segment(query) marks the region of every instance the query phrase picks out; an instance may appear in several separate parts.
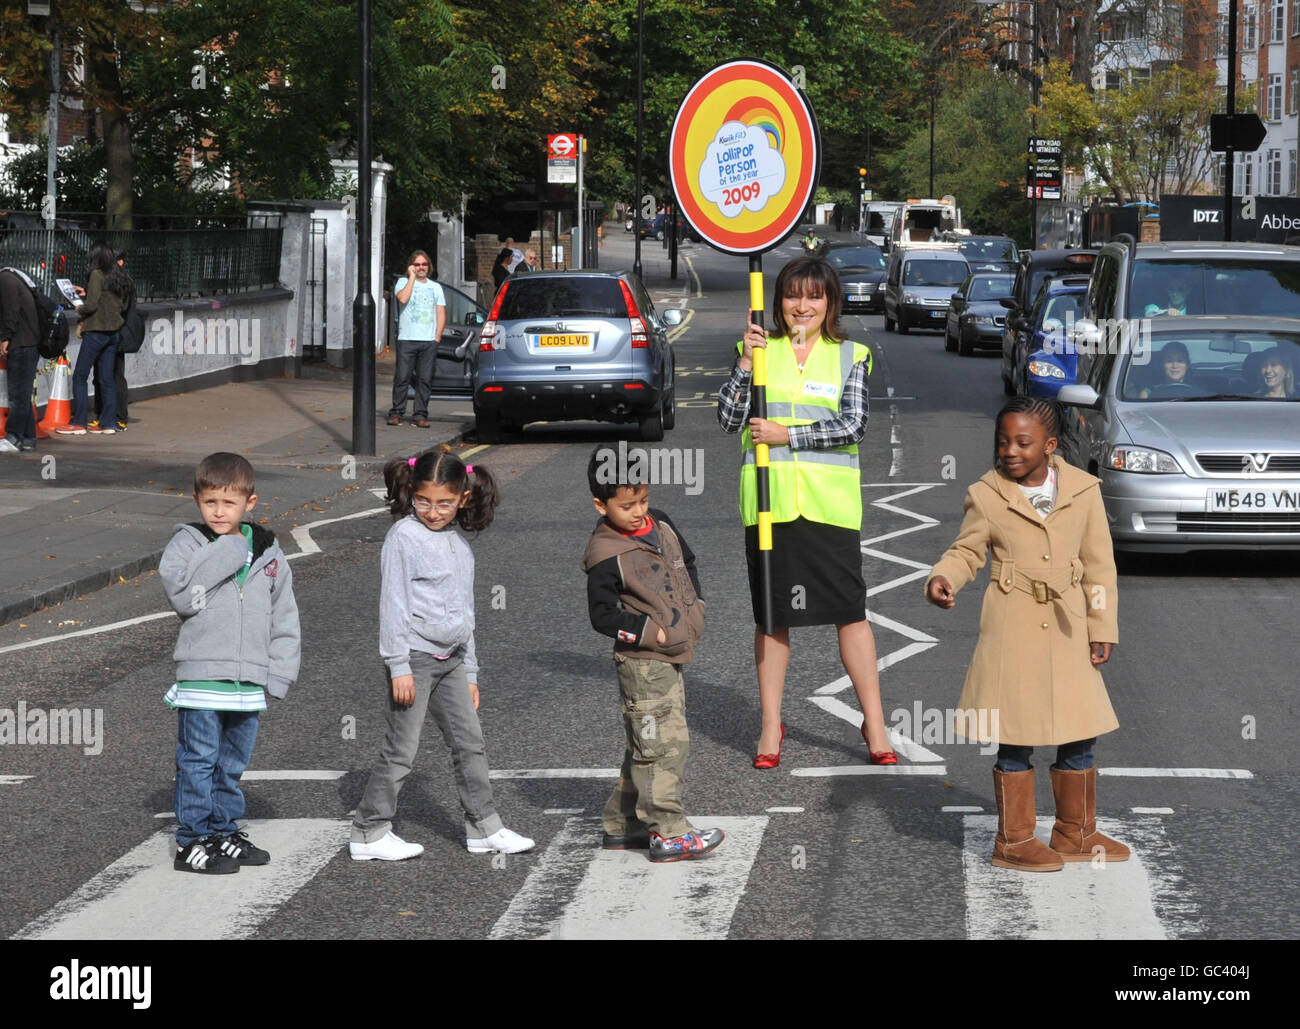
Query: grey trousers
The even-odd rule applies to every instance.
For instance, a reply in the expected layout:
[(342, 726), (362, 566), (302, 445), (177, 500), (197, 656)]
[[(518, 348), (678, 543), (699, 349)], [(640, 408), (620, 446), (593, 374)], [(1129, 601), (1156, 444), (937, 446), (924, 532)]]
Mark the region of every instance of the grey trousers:
[(409, 707), (393, 701), (389, 679), (387, 690), (387, 732), (380, 752), (355, 813), (351, 835), (353, 842), (373, 843), (390, 831), (402, 783), (409, 774), (417, 752), (426, 712), (431, 712), (450, 750), (459, 797), (464, 813), (466, 838), (479, 839), (492, 835), (504, 826), (494, 805), (481, 726), (471, 698), (464, 666), (460, 656), (440, 661), (427, 654), (411, 652), (411, 664), (415, 685), (415, 700)]

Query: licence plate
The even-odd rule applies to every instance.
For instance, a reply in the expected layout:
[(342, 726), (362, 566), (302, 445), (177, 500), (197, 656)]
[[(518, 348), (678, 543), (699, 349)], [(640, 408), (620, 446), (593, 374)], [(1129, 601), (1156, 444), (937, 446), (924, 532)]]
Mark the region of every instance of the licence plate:
[(591, 336), (587, 334), (543, 334), (538, 337), (538, 346), (542, 348), (572, 348), (591, 349)]
[(1267, 488), (1263, 489), (1210, 489), (1207, 494), (1207, 512), (1300, 512), (1300, 489)]
[(936, 310), (929, 313), (932, 318), (942, 318), (946, 317), (948, 312)]

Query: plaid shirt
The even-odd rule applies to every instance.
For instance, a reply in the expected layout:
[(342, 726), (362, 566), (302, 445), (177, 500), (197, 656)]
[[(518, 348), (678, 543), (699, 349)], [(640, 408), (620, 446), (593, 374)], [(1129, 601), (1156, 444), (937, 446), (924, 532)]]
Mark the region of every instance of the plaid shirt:
[[(842, 390), (838, 416), (803, 426), (788, 426), (789, 446), (792, 450), (825, 449), (859, 443), (865, 437), (868, 415), (868, 396), (865, 360), (854, 364)], [(728, 378), (720, 388), (718, 402), (718, 418), (721, 428), (729, 433), (740, 431), (749, 419), (751, 372), (741, 370), (738, 359)]]

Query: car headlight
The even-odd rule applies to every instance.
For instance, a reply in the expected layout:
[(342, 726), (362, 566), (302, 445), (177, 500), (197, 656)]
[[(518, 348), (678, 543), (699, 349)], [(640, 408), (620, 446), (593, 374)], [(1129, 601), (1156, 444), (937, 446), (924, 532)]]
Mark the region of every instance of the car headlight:
[(1170, 454), (1151, 448), (1122, 445), (1112, 447), (1108, 459), (1108, 465), (1111, 469), (1132, 472), (1155, 474), (1182, 473), (1182, 469)]
[(989, 325), (995, 324), (995, 319), (993, 316), (981, 315), (977, 315), (973, 317), (974, 324)]
[(1041, 378), (1054, 378), (1065, 379), (1066, 375), (1063, 369), (1051, 362), (1040, 360), (1033, 360), (1028, 363), (1027, 369), (1029, 374)]
[(912, 293), (904, 292), (902, 298), (904, 303), (916, 303), (920, 301), (917, 295)]

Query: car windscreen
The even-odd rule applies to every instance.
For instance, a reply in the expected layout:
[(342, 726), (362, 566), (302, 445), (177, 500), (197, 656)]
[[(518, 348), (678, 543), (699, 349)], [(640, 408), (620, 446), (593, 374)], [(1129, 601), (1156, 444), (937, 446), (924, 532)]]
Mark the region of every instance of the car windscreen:
[(1300, 365), (1300, 334), (1224, 331), (1148, 335), (1149, 342), (1144, 343), (1141, 332), (1135, 334), (1123, 369), (1120, 398), (1127, 401), (1161, 401), (1296, 400), (1295, 372)]
[(894, 221), (896, 212), (892, 211), (869, 211), (868, 215), (867, 232), (872, 234), (889, 233)]
[(1018, 253), (1013, 240), (986, 240), (978, 239), (961, 241), (957, 244), (962, 253), (969, 261), (982, 262), (992, 261), (996, 262), (1015, 263), (1018, 258)]
[(885, 268), (885, 260), (882, 251), (874, 247), (846, 247), (831, 250), (827, 252), (826, 257), (830, 264), (838, 270), (856, 269), (879, 270)]
[(980, 275), (973, 279), (970, 286), (968, 297), (971, 301), (997, 300), (1003, 297), (1010, 297), (1014, 281), (1014, 275)]
[(525, 318), (552, 317), (629, 317), (618, 279), (592, 276), (550, 277), (528, 275), (510, 279), (498, 318), (503, 321)]
[(1182, 314), (1249, 315), (1292, 317), (1300, 307), (1300, 261), (1281, 261), (1265, 259), (1232, 260), (1210, 258), (1193, 261), (1135, 261), (1129, 304), (1130, 317), (1156, 317)]
[(1083, 307), (1087, 292), (1078, 292), (1052, 295), (1047, 298), (1042, 318), (1044, 324), (1052, 320), (1065, 324), (1070, 318), (1077, 320), (1082, 317)]
[(958, 286), (964, 281), (970, 270), (968, 264), (963, 260), (926, 259), (909, 261), (905, 266), (903, 276), (903, 285), (920, 286)]

